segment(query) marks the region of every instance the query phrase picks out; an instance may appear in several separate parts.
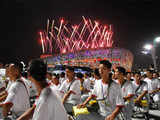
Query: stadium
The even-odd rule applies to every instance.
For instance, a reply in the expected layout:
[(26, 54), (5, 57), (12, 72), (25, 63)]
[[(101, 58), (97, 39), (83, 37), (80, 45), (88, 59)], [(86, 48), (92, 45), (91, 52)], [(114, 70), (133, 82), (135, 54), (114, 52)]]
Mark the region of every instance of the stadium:
[(127, 71), (131, 71), (132, 67), (133, 59), (133, 55), (129, 50), (121, 48), (109, 48), (107, 49), (103, 49), (89, 50), (85, 50), (73, 53), (70, 53), (62, 54), (54, 56), (50, 56), (42, 55), (41, 58), (43, 58), (48, 64), (50, 66), (61, 65), (59, 64), (64, 65), (76, 66), (87, 67), (94, 68), (98, 67), (99, 61), (102, 60), (108, 60), (113, 63), (113, 68), (115, 68), (117, 66), (121, 66), (125, 67)]
[[(131, 71), (133, 59), (133, 55), (129, 50), (121, 48), (114, 48), (113, 46), (113, 42), (112, 38), (113, 34), (113, 29), (112, 25), (104, 25), (98, 22), (99, 21), (94, 21), (88, 18), (88, 19), (83, 16), (82, 17), (82, 21), (77, 25), (71, 25), (63, 19), (60, 20), (59, 26), (56, 26), (54, 20), (52, 22), (48, 19), (47, 26), (47, 30), (42, 32), (40, 32), (40, 38), (42, 45), (43, 55), (40, 57), (42, 58), (47, 62), (49, 66), (62, 65), (66, 65), (84, 67), (96, 68), (97, 67), (100, 60), (108, 60), (113, 63), (113, 68), (120, 65), (121, 66), (125, 67), (127, 71)], [(50, 53), (49, 55), (45, 53)]]

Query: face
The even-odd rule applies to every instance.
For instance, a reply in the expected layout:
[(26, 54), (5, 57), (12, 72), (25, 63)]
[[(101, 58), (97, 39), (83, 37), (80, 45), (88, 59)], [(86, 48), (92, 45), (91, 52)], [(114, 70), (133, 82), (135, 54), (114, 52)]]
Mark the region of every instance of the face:
[(59, 82), (58, 77), (57, 79), (54, 75), (52, 78), (52, 83), (54, 84), (58, 84)]
[(74, 72), (68, 69), (66, 69), (66, 77), (69, 78), (75, 77), (74, 76)]
[(130, 81), (131, 77), (131, 73), (128, 73), (127, 76), (127, 77)]
[(151, 74), (148, 70), (146, 74), (148, 78), (152, 78), (152, 72)]
[(134, 76), (136, 80), (140, 81), (141, 77), (139, 74), (135, 74), (135, 76)]
[(16, 78), (20, 75), (20, 74), (19, 70), (12, 64), (10, 66), (9, 64), (8, 72), (8, 76), (11, 78), (9, 79)]
[(102, 64), (100, 64), (99, 67), (99, 72), (102, 78), (105, 76), (109, 76), (109, 73), (111, 70), (107, 68), (107, 67)]
[(118, 79), (123, 75), (122, 73), (117, 70), (119, 69), (115, 69), (115, 78)]
[(51, 75), (47, 73), (46, 76), (48, 79), (49, 80), (53, 79), (52, 78), (52, 75)]
[(158, 77), (156, 73), (153, 73), (153, 78), (157, 78)]

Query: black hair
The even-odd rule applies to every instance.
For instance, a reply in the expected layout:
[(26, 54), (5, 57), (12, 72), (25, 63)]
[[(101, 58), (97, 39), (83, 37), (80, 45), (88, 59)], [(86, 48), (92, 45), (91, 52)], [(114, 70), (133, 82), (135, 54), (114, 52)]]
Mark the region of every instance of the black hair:
[(126, 72), (126, 75), (131, 74), (131, 72)]
[(58, 74), (53, 74), (54, 77), (58, 79), (59, 79), (60, 75)]
[(65, 73), (63, 71), (60, 75), (61, 77), (65, 77)]
[(101, 63), (99, 64), (102, 64), (108, 68), (109, 69), (111, 69), (112, 65), (108, 60), (103, 60), (99, 62)]
[(137, 74), (141, 76), (141, 73), (139, 72), (135, 72), (134, 75)]
[(159, 76), (158, 72), (154, 71), (153, 74), (156, 74), (159, 78)]
[(150, 69), (147, 69), (147, 73), (148, 72), (152, 74), (154, 71)]
[(47, 65), (45, 64), (43, 60), (39, 59), (36, 59), (32, 60), (29, 64), (28, 71), (29, 75), (33, 77), (34, 79), (38, 81), (42, 81), (46, 80), (47, 69)]
[(81, 79), (85, 76), (83, 74), (79, 72), (79, 73), (76, 74), (76, 77)]
[(124, 67), (123, 67), (120, 66), (115, 68), (118, 69), (118, 72), (123, 73), (121, 74), (126, 75), (126, 71)]
[(100, 77), (99, 69), (95, 68), (97, 69), (94, 69), (94, 74), (99, 77)]

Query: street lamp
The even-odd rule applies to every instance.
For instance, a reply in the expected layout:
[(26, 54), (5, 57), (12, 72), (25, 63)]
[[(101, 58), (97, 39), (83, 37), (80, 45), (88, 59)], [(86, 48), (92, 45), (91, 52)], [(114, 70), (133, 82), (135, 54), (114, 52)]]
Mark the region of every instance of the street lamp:
[(153, 47), (154, 46), (150, 44), (146, 44), (144, 47), (144, 49), (149, 50), (151, 50)]
[(157, 37), (155, 40), (156, 43), (159, 43), (160, 41), (160, 37)]
[(158, 37), (153, 40), (153, 45), (151, 44), (146, 44), (144, 47), (145, 50), (150, 51), (151, 51), (152, 59), (153, 59), (154, 69), (156, 70), (157, 69), (156, 60), (156, 43), (160, 43), (160, 37)]

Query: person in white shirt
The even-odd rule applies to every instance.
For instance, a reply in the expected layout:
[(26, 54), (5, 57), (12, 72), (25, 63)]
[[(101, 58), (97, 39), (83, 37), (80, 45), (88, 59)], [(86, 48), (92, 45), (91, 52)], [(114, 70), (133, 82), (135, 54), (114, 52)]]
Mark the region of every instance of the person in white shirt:
[(152, 90), (152, 77), (153, 79), (152, 72), (154, 71), (150, 70), (147, 70), (146, 75), (147, 76), (144, 80), (148, 85), (148, 92), (150, 93)]
[(63, 93), (63, 97), (62, 102), (63, 103), (65, 108), (68, 113), (72, 115), (72, 108), (75, 104), (76, 105), (80, 103), (81, 94), (80, 87), (80, 81), (76, 79), (75, 78), (74, 68), (73, 67), (69, 67), (69, 65), (66, 69), (66, 74), (67, 80), (64, 81), (61, 86), (59, 90), (60, 90), (61, 93)]
[(126, 72), (125, 68), (118, 66), (120, 67), (116, 67), (115, 71), (115, 75), (120, 86), (121, 86), (121, 90), (123, 98), (125, 102), (125, 106), (122, 111), (123, 111), (124, 116), (126, 120), (131, 120), (132, 113), (133, 107), (133, 100), (134, 92), (133, 87), (131, 81), (125, 79)]
[(90, 85), (87, 79), (86, 81), (84, 78), (84, 75), (81, 73), (77, 73), (76, 76), (79, 81), (80, 79), (81, 87), (80, 85), (81, 95), (84, 94), (88, 94), (89, 91), (90, 93)]
[(160, 80), (158, 78), (158, 73), (157, 72), (153, 72), (153, 76), (152, 80), (151, 84), (152, 82), (152, 91), (149, 93), (153, 95), (153, 98), (154, 102), (158, 102), (156, 103), (160, 102)]
[(141, 75), (139, 72), (135, 73), (134, 79), (135, 77), (135, 79), (136, 80), (132, 81), (133, 88), (135, 93), (136, 101), (134, 102), (140, 102), (140, 100), (142, 100), (144, 96), (146, 96), (148, 92), (148, 87), (147, 83), (141, 80)]
[[(134, 101), (136, 106), (137, 103), (139, 105), (134, 107), (136, 108), (137, 106), (138, 108), (141, 102), (141, 100), (147, 100), (148, 104), (149, 103), (148, 92), (148, 87), (147, 83), (142, 80), (141, 79), (141, 74), (138, 72), (136, 72), (134, 77), (135, 79), (136, 80), (132, 81), (132, 83), (135, 94), (134, 99), (136, 100)], [(144, 108), (144, 107), (141, 106), (141, 110), (143, 108), (143, 111), (147, 113), (149, 110), (149, 108), (147, 107)], [(135, 110), (136, 112), (136, 109)]]
[(59, 89), (60, 89), (60, 85), (61, 87), (59, 80), (59, 75), (53, 74), (51, 82), (50, 87), (57, 95), (57, 97), (58, 95), (61, 100), (63, 97)]
[(9, 77), (9, 63), (6, 67), (6, 70), (5, 77), (8, 79), (5, 81), (7, 84), (1, 88), (0, 93), (0, 102), (4, 101), (6, 98), (8, 93), (7, 93), (10, 86), (12, 82)]
[(92, 78), (90, 85), (91, 83), (91, 88), (92, 90), (97, 81), (101, 79), (101, 77), (98, 69), (96, 69), (98, 68), (94, 69), (93, 74), (94, 78), (93, 76), (93, 80)]
[(134, 77), (131, 76), (131, 72), (126, 72), (126, 79), (129, 81), (133, 81), (135, 79), (131, 79)]
[(8, 90), (8, 94), (5, 100), (0, 106), (2, 106), (3, 110), (3, 115), (4, 119), (8, 117), (8, 112), (12, 111), (12, 118), (16, 118), (22, 114), (30, 107), (29, 94), (26, 86), (24, 82), (21, 78), (21, 72), (20, 68), (19, 63), (13, 63), (15, 64), (10, 64), (9, 67), (9, 77), (12, 82), (12, 83)]
[(108, 61), (104, 60), (102, 61), (100, 61), (99, 69), (100, 73), (102, 79), (97, 81), (97, 82), (94, 87), (94, 90), (93, 90), (91, 95), (86, 101), (79, 105), (78, 104), (78, 108), (80, 108), (85, 107), (90, 100), (94, 98), (96, 98), (99, 104), (100, 109), (98, 113), (96, 112), (90, 112), (90, 113), (86, 115), (82, 114), (78, 116), (77, 116), (76, 120), (117, 120), (118, 118), (118, 114), (119, 114), (121, 110), (124, 105), (124, 100), (123, 100), (120, 86), (112, 80), (110, 75), (111, 69), (112, 64)]
[(59, 77), (58, 75), (53, 75), (52, 78), (50, 86), (52, 89), (58, 91), (61, 85), (60, 86)]
[(145, 83), (146, 81), (148, 85), (148, 91), (150, 95), (151, 99), (152, 97), (154, 102), (159, 102), (160, 100), (159, 92), (160, 90), (160, 81), (157, 79), (153, 78), (153, 71), (149, 70), (147, 72), (147, 78), (144, 79)]
[(60, 75), (60, 78), (59, 79), (61, 85), (66, 79), (65, 76), (65, 73), (63, 71)]
[(51, 72), (47, 72), (46, 77), (47, 82), (50, 84), (52, 80), (52, 73)]
[(60, 100), (56, 94), (50, 87), (47, 82), (46, 80), (47, 66), (43, 61), (39, 59), (34, 59), (36, 60), (32, 60), (29, 64), (28, 70), (29, 78), (35, 85), (38, 92), (39, 97), (36, 101), (35, 104), (22, 115), (16, 120), (28, 120), (32, 118), (32, 120), (67, 120), (67, 115), (65, 110)]

